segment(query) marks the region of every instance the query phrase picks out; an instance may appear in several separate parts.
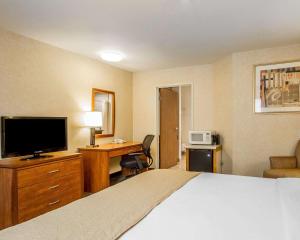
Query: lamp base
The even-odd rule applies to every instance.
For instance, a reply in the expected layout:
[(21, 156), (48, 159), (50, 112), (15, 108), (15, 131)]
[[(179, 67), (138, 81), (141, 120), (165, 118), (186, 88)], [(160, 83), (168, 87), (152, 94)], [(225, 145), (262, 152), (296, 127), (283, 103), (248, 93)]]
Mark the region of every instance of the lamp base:
[(99, 145), (86, 145), (86, 148), (95, 148), (99, 147)]
[(95, 128), (91, 128), (90, 131), (90, 145), (93, 146), (95, 145)]

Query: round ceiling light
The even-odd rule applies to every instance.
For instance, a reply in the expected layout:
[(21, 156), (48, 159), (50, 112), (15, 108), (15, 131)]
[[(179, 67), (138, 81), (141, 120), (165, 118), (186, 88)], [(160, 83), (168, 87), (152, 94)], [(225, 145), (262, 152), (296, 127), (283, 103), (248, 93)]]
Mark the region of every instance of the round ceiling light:
[(118, 52), (110, 51), (104, 51), (99, 53), (101, 58), (106, 61), (111, 62), (119, 62), (123, 60), (124, 59), (124, 55)]

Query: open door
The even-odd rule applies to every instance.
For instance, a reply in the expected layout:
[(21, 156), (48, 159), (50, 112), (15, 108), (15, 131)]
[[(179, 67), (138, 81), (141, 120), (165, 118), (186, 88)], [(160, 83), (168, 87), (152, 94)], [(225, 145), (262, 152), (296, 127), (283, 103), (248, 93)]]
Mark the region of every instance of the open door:
[(174, 166), (178, 163), (179, 151), (179, 94), (176, 88), (162, 88), (159, 90), (160, 96), (160, 149), (159, 153), (160, 157), (160, 168), (169, 168)]

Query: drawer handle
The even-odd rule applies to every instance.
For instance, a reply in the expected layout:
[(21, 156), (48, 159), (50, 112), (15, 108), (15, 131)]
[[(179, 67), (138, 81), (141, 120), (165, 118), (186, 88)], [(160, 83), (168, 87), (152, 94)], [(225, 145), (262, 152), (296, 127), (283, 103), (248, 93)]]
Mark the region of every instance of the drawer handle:
[(49, 170), (48, 174), (53, 174), (61, 171), (58, 169), (50, 171)]
[(51, 206), (57, 204), (61, 201), (60, 200), (56, 200), (58, 201), (51, 202), (47, 205)]
[(48, 188), (50, 190), (58, 188), (60, 185), (55, 185)]

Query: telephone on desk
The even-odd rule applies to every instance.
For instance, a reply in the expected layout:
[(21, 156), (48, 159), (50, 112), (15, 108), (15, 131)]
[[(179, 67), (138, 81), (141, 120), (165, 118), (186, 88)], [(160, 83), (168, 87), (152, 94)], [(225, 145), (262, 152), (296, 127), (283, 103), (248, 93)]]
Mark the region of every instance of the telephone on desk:
[(126, 143), (126, 141), (122, 139), (118, 138), (116, 138), (111, 142), (114, 143), (119, 144)]

